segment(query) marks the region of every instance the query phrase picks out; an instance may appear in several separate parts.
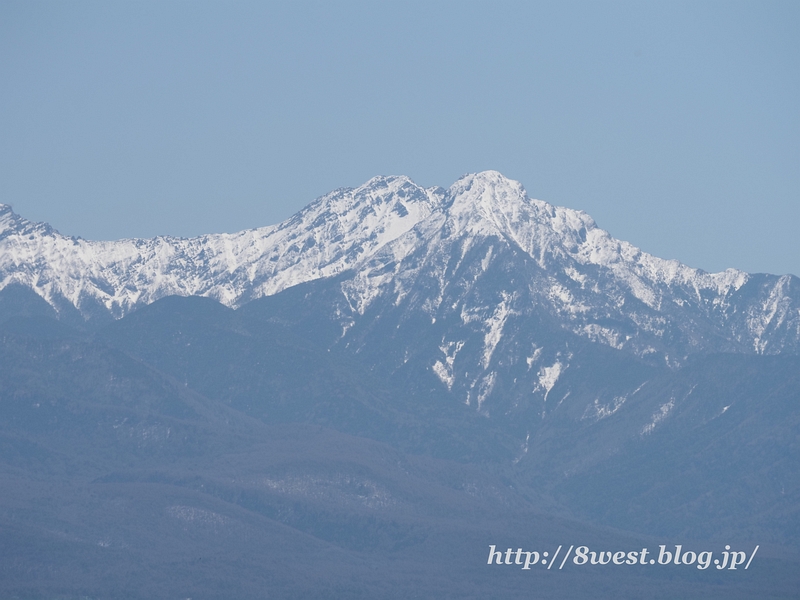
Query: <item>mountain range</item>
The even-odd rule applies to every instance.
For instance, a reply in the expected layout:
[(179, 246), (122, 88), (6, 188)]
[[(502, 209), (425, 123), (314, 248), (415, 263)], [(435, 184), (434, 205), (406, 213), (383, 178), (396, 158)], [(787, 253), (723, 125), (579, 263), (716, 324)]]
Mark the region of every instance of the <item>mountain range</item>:
[[(797, 466), (800, 425), (800, 282), (797, 277), (726, 271), (714, 274), (650, 255), (600, 229), (587, 214), (530, 198), (519, 183), (490, 170), (462, 177), (449, 188), (421, 188), (406, 177), (381, 177), (322, 196), (282, 224), (230, 234), (97, 242), (64, 236), (46, 224), (29, 222), (0, 204), (0, 330), (5, 365), (0, 374), (2, 472), (7, 491), (0, 507), (0, 527), (10, 562), (0, 580), (5, 594), (109, 597), (136, 573), (148, 573), (149, 583), (132, 587), (131, 597), (176, 597), (188, 590), (200, 597), (217, 597), (235, 580), (241, 597), (263, 597), (265, 586), (277, 585), (276, 597), (319, 597), (332, 585), (331, 597), (518, 597), (530, 591), (531, 581), (485, 571), (488, 544), (564, 543), (590, 538), (600, 544), (760, 544), (760, 569), (726, 578), (666, 570), (620, 575), (600, 569), (535, 582), (543, 597), (585, 597), (600, 586), (606, 597), (752, 597), (793, 598), (798, 580), (800, 481)], [(320, 561), (322, 576), (304, 579), (304, 552)], [(217, 556), (204, 587), (197, 583), (203, 556)], [(153, 560), (174, 553), (177, 571)], [(88, 556), (105, 566), (106, 576), (87, 566)], [(237, 559), (230, 562), (214, 551), (215, 543)], [(162, 523), (163, 539), (151, 533), (152, 522)], [(259, 572), (252, 557), (273, 565)], [(281, 542), (264, 546), (259, 535)]]
[(530, 199), (521, 184), (489, 171), (461, 178), (449, 188), (421, 188), (406, 177), (376, 177), (357, 189), (340, 189), (321, 197), (281, 225), (188, 239), (160, 237), (149, 240), (95, 242), (63, 236), (46, 224), (32, 223), (16, 215), (8, 205), (0, 205), (0, 287), (16, 283), (32, 289), (60, 313), (75, 309), (85, 320), (106, 313), (118, 319), (138, 307), (168, 295), (206, 296), (234, 308), (299, 284), (343, 275), (342, 290), (351, 311), (362, 316), (376, 298), (388, 297), (399, 304), (416, 285), (434, 285), (423, 309), (433, 317), (443, 309), (444, 296), (465, 302), (476, 281), (503, 269), (519, 275), (497, 292), (508, 297), (494, 321), (501, 322), (512, 312), (525, 311), (532, 303), (542, 307), (561, 328), (598, 342), (643, 356), (654, 353), (666, 361), (684, 359), (688, 354), (712, 350), (773, 354), (786, 350), (797, 352), (800, 335), (799, 279), (793, 276), (752, 275), (732, 269), (714, 275), (650, 255), (602, 231), (587, 214)]

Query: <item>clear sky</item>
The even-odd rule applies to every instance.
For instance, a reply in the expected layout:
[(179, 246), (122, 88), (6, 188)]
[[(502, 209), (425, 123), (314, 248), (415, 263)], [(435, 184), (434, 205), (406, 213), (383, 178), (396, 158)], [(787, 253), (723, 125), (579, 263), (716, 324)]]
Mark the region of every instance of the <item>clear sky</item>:
[(713, 271), (734, 267), (753, 272), (800, 273), (800, 2), (649, 2), (215, 2), (5, 2), (0, 3), (0, 199), (28, 219), (48, 221), (63, 233), (93, 239), (228, 232), (280, 222), (327, 190), (360, 184), (375, 175), (407, 174), (419, 184), (448, 186), (463, 174), (492, 168), (522, 182), (532, 197), (589, 212), (600, 226), (654, 254)]

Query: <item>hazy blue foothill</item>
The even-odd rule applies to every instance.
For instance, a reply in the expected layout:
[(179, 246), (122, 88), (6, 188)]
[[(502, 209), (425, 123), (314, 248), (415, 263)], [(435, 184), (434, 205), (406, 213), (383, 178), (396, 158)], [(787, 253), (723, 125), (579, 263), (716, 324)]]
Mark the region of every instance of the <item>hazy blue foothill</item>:
[[(793, 597), (796, 567), (782, 547), (797, 548), (797, 525), (791, 516), (796, 502), (784, 493), (797, 483), (791, 453), (796, 421), (797, 360), (713, 356), (713, 366), (662, 377), (653, 394), (643, 396), (635, 408), (657, 407), (673, 388), (685, 389), (699, 377), (710, 388), (724, 387), (720, 396), (702, 393), (703, 406), (686, 403), (665, 432), (643, 441), (630, 440), (624, 421), (600, 430), (567, 418), (541, 423), (525, 460), (511, 461), (512, 437), (500, 426), (442, 398), (422, 413), (404, 391), (363, 374), (368, 369), (345, 356), (322, 361), (310, 344), (287, 344), (291, 331), (276, 339), (276, 330), (239, 316), (208, 300), (167, 298), (95, 333), (43, 337), (17, 322), (12, 333), (3, 328), (3, 373), (4, 589), (24, 597), (48, 597), (65, 588), (92, 597), (117, 597), (122, 585), (135, 597), (170, 597), (176, 594), (261, 597), (266, 589), (281, 597), (312, 595), (336, 597), (478, 596), (528, 594), (532, 585), (545, 597), (595, 595), (598, 585), (612, 597), (695, 595), (744, 598), (765, 590), (769, 597)], [(761, 543), (764, 556), (748, 575), (663, 571), (535, 573), (485, 571), (485, 546), (502, 538), (504, 545), (547, 546), (574, 542), (597, 547), (632, 548), (672, 539), (686, 544)], [(243, 358), (258, 344), (282, 354), (279, 373), (251, 371), (263, 388), (243, 377)], [(724, 401), (742, 412), (728, 426), (707, 422)], [(755, 388), (734, 391), (743, 378)], [(211, 362), (218, 365), (211, 378), (203, 371)], [(300, 385), (279, 387), (281, 376)], [(324, 374), (335, 363), (336, 380)], [(314, 389), (316, 377), (329, 385)]]
[[(710, 274), (643, 253), (597, 228), (588, 216), (529, 199), (520, 185), (493, 171), (467, 176), (448, 189), (420, 188), (405, 178), (375, 178), (360, 188), (332, 191), (278, 227), (219, 238), (138, 240), (96, 245), (68, 239), (6, 211), (0, 266), (13, 283), (0, 289), (0, 591), (8, 597), (408, 598), (560, 597), (639, 598), (794, 598), (800, 581), (798, 440), (800, 379), (797, 278), (729, 272)], [(585, 545), (599, 551), (657, 549), (660, 544), (720, 552), (726, 544), (759, 553), (748, 571), (673, 567), (568, 565), (562, 570), (485, 564), (490, 546), (554, 552), (559, 545)], [(170, 285), (192, 284), (215, 297), (167, 294)], [(231, 239), (245, 239), (231, 263)], [(151, 247), (168, 259), (152, 262)]]

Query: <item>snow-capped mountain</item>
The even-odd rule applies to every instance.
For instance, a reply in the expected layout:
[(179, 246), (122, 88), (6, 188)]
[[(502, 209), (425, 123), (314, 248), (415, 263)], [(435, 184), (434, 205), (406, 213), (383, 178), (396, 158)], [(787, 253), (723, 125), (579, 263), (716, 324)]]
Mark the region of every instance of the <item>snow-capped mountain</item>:
[[(521, 184), (492, 171), (464, 176), (448, 188), (421, 188), (406, 177), (377, 177), (355, 189), (340, 189), (323, 196), (282, 224), (230, 234), (214, 234), (188, 239), (167, 237), (100, 242), (66, 237), (45, 224), (34, 224), (15, 214), (8, 205), (0, 205), (0, 289), (15, 283), (31, 289), (60, 311), (71, 304), (88, 319), (102, 311), (116, 318), (167, 295), (203, 295), (235, 308), (302, 283), (334, 278), (348, 304), (339, 314), (344, 332), (376, 303), (420, 311), (433, 321), (453, 317), (484, 335), (481, 362), (487, 367), (510, 319), (530, 318), (534, 314), (569, 333), (644, 357), (652, 355), (677, 363), (691, 353), (712, 350), (770, 354), (800, 348), (800, 281), (794, 276), (751, 275), (733, 269), (713, 274), (650, 255), (600, 229), (587, 214), (529, 198)], [(443, 357), (434, 368), (445, 383), (461, 340), (441, 339)]]
[[(8, 490), (40, 489), (17, 481), (18, 473), (34, 473), (38, 484), (53, 477), (66, 455), (86, 470), (87, 496), (74, 497), (71, 466), (61, 493), (76, 507), (114, 487), (126, 503), (98, 501), (95, 506), (128, 506), (136, 482), (151, 508), (153, 488), (170, 490), (161, 516), (218, 514), (186, 511), (191, 497), (210, 507), (237, 504), (230, 518), (256, 510), (259, 520), (302, 529), (303, 549), (309, 536), (342, 533), (352, 544), (351, 523), (368, 522), (364, 535), (391, 540), (391, 560), (409, 543), (416, 557), (428, 538), (416, 492), (440, 485), (430, 511), (454, 523), (452, 507), (463, 506), (464, 523), (483, 522), (496, 535), (496, 513), (506, 514), (512, 493), (558, 519), (570, 512), (581, 519), (580, 536), (586, 522), (684, 541), (691, 532), (712, 536), (721, 547), (734, 539), (797, 545), (800, 480), (795, 460), (800, 390), (800, 283), (795, 276), (753, 275), (734, 270), (711, 274), (647, 254), (601, 230), (587, 214), (530, 198), (520, 184), (491, 171), (462, 177), (448, 189), (420, 187), (405, 177), (374, 178), (357, 189), (342, 189), (323, 196), (282, 224), (228, 235), (94, 242), (65, 237), (46, 224), (33, 223), (0, 207), (0, 390)], [(149, 508), (135, 522), (142, 531), (151, 531), (154, 511)], [(19, 506), (61, 506), (11, 497), (10, 515)], [(451, 477), (456, 464), (476, 465), (470, 476)], [(340, 477), (346, 456), (362, 459)], [(420, 456), (443, 461), (434, 471)], [(450, 543), (427, 546), (438, 556)], [(106, 509), (86, 512), (91, 523)], [(287, 457), (270, 468), (276, 451)], [(406, 517), (415, 526), (397, 530)], [(359, 557), (370, 546), (357, 542)]]
[(253, 298), (275, 293), (302, 282), (336, 274), (353, 266), (430, 215), (442, 201), (442, 190), (423, 190), (404, 177), (375, 178), (358, 189), (342, 189), (323, 196), (282, 224), (230, 234), (213, 234), (190, 239), (166, 237), (99, 242), (63, 236), (47, 225), (31, 223), (12, 212), (9, 206), (0, 204), (0, 286), (19, 283), (34, 290), (55, 307), (63, 298), (86, 315), (91, 314), (99, 304), (116, 317), (120, 317), (136, 307), (169, 295), (197, 295), (210, 296), (229, 306), (238, 306)]

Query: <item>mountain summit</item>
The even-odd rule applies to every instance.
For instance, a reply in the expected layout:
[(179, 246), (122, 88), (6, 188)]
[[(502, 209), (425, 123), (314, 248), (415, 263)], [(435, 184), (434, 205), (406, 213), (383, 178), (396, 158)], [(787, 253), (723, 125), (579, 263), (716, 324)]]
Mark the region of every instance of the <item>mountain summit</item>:
[(420, 187), (406, 177), (375, 177), (356, 189), (343, 188), (322, 196), (282, 224), (229, 234), (212, 234), (189, 239), (162, 237), (144, 240), (90, 241), (63, 236), (47, 225), (28, 222), (5, 205), (0, 210), (0, 289), (15, 283), (33, 291), (61, 313), (76, 309), (86, 320), (105, 315), (117, 318), (167, 295), (204, 295), (235, 308), (300, 284), (334, 278), (352, 314), (342, 315), (343, 325), (365, 314), (372, 303), (384, 297), (397, 307), (409, 299), (411, 308), (437, 320), (456, 310), (464, 323), (476, 320), (499, 336), (507, 316), (536, 314), (572, 334), (644, 357), (654, 355), (668, 362), (682, 360), (691, 353), (715, 350), (764, 354), (798, 350), (800, 323), (798, 279), (793, 276), (752, 275), (732, 269), (714, 275), (650, 255), (600, 229), (587, 214), (529, 198), (523, 186), (493, 170), (462, 177), (448, 189)]

